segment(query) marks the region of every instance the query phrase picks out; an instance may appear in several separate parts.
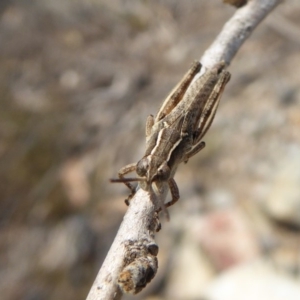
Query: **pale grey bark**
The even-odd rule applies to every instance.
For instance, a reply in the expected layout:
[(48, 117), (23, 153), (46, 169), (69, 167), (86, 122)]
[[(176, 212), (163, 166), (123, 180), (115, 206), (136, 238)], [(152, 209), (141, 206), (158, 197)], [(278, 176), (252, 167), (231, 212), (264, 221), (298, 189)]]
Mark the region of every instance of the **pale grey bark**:
[(256, 27), (282, 0), (251, 0), (243, 7), (239, 8), (233, 16), (224, 26), (220, 33), (209, 48), (205, 52), (200, 61), (206, 68), (210, 68), (219, 62), (225, 61), (228, 66), (235, 55), (244, 42), (251, 34)]
[(155, 244), (154, 238), (154, 234), (157, 224), (156, 215), (156, 211), (158, 208), (158, 200), (152, 191), (151, 193), (147, 192), (142, 189), (139, 189), (131, 201), (118, 232), (113, 243), (89, 293), (87, 300), (102, 300), (121, 299), (122, 293), (118, 285), (117, 281), (120, 273), (124, 267), (127, 257), (130, 253), (126, 247), (126, 241), (139, 241), (143, 243), (146, 241), (148, 245), (152, 243)]
[[(126, 242), (131, 241), (146, 241), (154, 244), (155, 220), (155, 212), (159, 206), (158, 200), (161, 204), (164, 201), (166, 192), (159, 200), (153, 194), (153, 192), (149, 193), (140, 189), (133, 198), (113, 243), (89, 293), (87, 300), (106, 300), (121, 299), (122, 293), (117, 282), (119, 276), (123, 269), (128, 258), (126, 258), (130, 253), (126, 247)], [(282, 1), (280, 0), (251, 0), (245, 6), (237, 10), (231, 19), (226, 23), (221, 32), (210, 47), (206, 50), (200, 61), (206, 68), (210, 68), (219, 62), (224, 61), (229, 64), (240, 47), (266, 15), (277, 5)]]

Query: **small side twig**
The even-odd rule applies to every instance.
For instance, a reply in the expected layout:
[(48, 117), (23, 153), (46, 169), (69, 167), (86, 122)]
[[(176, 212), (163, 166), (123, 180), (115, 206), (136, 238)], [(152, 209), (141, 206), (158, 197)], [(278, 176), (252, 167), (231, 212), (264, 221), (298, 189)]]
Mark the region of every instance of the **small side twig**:
[[(140, 189), (133, 198), (125, 216), (121, 226), (113, 243), (89, 293), (87, 300), (114, 300), (121, 299), (122, 295), (122, 291), (136, 293), (149, 281), (154, 277), (157, 266), (156, 256), (158, 248), (154, 240), (154, 234), (156, 230), (156, 212), (165, 199), (165, 193), (157, 198), (153, 192), (149, 193)], [(271, 10), (282, 1), (280, 0), (251, 0), (244, 6), (236, 11), (234, 15), (225, 25), (221, 32), (213, 43), (206, 51), (200, 60), (205, 68), (210, 68), (223, 60), (229, 65), (234, 56), (243, 43), (250, 35), (256, 27)]]

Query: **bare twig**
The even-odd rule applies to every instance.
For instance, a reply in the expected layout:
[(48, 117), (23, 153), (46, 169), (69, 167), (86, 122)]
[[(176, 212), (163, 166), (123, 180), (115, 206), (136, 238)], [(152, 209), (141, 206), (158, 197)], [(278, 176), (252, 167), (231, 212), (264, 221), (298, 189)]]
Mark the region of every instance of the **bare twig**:
[[(156, 229), (156, 210), (165, 199), (166, 193), (156, 196), (153, 192), (149, 193), (140, 189), (133, 198), (115, 239), (99, 272), (86, 300), (106, 300), (121, 299), (122, 295), (121, 287), (123, 291), (135, 293), (142, 289), (143, 286), (152, 279), (155, 274), (157, 266), (156, 256), (158, 249), (154, 240), (154, 233)], [(255, 28), (272, 9), (282, 1), (280, 0), (251, 0), (248, 4), (237, 10), (233, 17), (227, 22), (219, 35), (214, 42), (207, 50), (201, 59), (202, 64), (207, 68), (212, 67), (223, 60), (229, 65), (232, 59), (245, 40), (246, 40)], [(143, 254), (132, 253), (132, 245)], [(146, 279), (147, 282), (140, 282), (139, 279)], [(128, 243), (132, 244), (128, 247)]]
[(224, 26), (222, 30), (211, 46), (207, 49), (201, 59), (201, 63), (209, 69), (221, 61), (225, 61), (229, 65), (231, 61), (243, 43), (250, 35), (256, 27), (282, 0), (250, 0), (248, 4), (237, 10), (233, 16)]
[[(140, 188), (130, 202), (130, 205), (120, 227), (117, 235), (101, 268), (86, 300), (100, 300), (121, 299), (122, 293), (119, 287), (118, 280), (125, 265), (130, 265), (127, 260), (131, 260), (130, 256), (136, 257), (137, 255), (128, 248), (128, 242), (134, 242), (139, 251), (144, 252), (141, 259), (148, 257), (150, 266), (152, 262), (151, 259), (155, 259), (158, 250), (154, 240), (154, 233), (157, 228), (156, 218), (157, 204), (157, 199), (153, 199), (154, 192), (149, 193)], [(135, 264), (131, 264), (132, 268), (123, 274), (129, 278), (123, 278), (123, 288), (127, 291), (135, 292), (133, 285), (138, 281), (138, 274), (133, 274), (133, 272), (138, 272), (144, 265)], [(155, 265), (152, 271), (156, 272)], [(146, 249), (146, 254), (145, 249), (141, 249), (144, 245)]]

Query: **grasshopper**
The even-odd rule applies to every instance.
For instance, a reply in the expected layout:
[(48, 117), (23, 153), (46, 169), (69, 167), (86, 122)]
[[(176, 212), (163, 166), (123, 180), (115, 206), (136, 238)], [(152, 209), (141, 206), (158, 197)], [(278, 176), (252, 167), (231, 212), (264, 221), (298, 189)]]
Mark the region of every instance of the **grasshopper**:
[[(167, 161), (169, 151), (164, 151), (165, 143), (165, 137), (171, 135), (172, 129), (163, 130), (165, 126), (161, 123), (158, 128), (154, 129), (153, 125), (157, 120), (161, 120), (173, 110), (182, 99), (185, 93), (195, 76), (200, 70), (200, 63), (194, 63), (194, 64), (183, 77), (181, 81), (176, 85), (168, 96), (157, 114), (156, 119), (151, 115), (146, 119), (146, 150), (142, 159), (137, 163), (129, 164), (120, 169), (118, 173), (119, 179), (112, 179), (111, 182), (123, 182), (131, 191), (131, 193), (125, 201), (126, 204), (129, 205), (129, 200), (132, 198), (136, 191), (135, 187), (130, 184), (131, 181), (140, 181), (140, 185), (143, 185), (145, 191), (147, 188), (147, 184), (143, 184), (138, 178), (124, 178), (124, 175), (136, 171), (139, 176), (143, 176), (144, 170), (146, 166), (146, 157), (153, 157), (152, 163), (149, 172), (154, 174), (161, 163), (161, 169), (166, 169), (163, 163)], [(172, 192), (174, 189), (174, 195), (179, 194), (176, 182), (171, 179), (169, 185)], [(175, 144), (175, 138), (171, 138), (171, 143)], [(161, 172), (166, 173), (166, 170)]]
[[(135, 194), (135, 188), (129, 183), (132, 181), (138, 181), (141, 188), (145, 190), (149, 190), (154, 182), (159, 192), (162, 191), (166, 184), (168, 185), (172, 196), (172, 200), (164, 205), (167, 207), (173, 205), (179, 198), (179, 193), (177, 185), (173, 177), (180, 162), (185, 162), (205, 147), (205, 143), (201, 140), (209, 128), (215, 115), (221, 95), (226, 85), (230, 78), (230, 73), (224, 70), (224, 64), (222, 63), (213, 68), (208, 70), (193, 82), (194, 78), (201, 68), (201, 64), (197, 61), (170, 94), (164, 102), (156, 117), (149, 116), (146, 123), (146, 150), (144, 156), (138, 163), (130, 164), (122, 168), (118, 174), (120, 179), (112, 179), (111, 182), (122, 182), (129, 187), (131, 193), (125, 201), (128, 205), (130, 198)], [(139, 178), (124, 178), (125, 175), (136, 170)]]

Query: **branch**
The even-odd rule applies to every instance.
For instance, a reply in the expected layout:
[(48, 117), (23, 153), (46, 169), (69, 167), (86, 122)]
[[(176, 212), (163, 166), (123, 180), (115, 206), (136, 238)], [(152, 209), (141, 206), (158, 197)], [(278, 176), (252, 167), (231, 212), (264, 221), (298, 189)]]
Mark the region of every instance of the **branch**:
[[(166, 192), (161, 195), (157, 195), (153, 191), (147, 192), (141, 189), (135, 194), (132, 200), (115, 239), (88, 295), (87, 300), (116, 300), (122, 298), (122, 292), (137, 293), (154, 277), (157, 269), (157, 261), (156, 257), (159, 247), (155, 244), (154, 235), (158, 225), (157, 210), (165, 200)], [(227, 22), (219, 35), (213, 43), (206, 51), (202, 57), (201, 61), (205, 68), (209, 68), (222, 61), (224, 61), (229, 65), (234, 56), (243, 43), (250, 35), (255, 28), (272, 9), (282, 1), (278, 0), (251, 0), (245, 6), (237, 10), (233, 17)]]
[(210, 68), (222, 61), (225, 61), (228, 66), (235, 55), (244, 42), (251, 34), (259, 23), (282, 1), (280, 0), (250, 0), (248, 4), (237, 10), (233, 16), (224, 26), (222, 30), (210, 47), (205, 52), (201, 59), (201, 62), (206, 68)]
[(122, 281), (121, 286), (124, 292), (135, 293), (139, 292), (155, 275), (157, 268), (157, 261), (156, 256), (158, 252), (158, 248), (154, 240), (154, 232), (157, 231), (159, 225), (157, 216), (158, 204), (159, 199), (155, 198), (153, 191), (149, 193), (140, 188), (135, 195), (130, 201), (130, 205), (125, 215), (116, 237), (99, 272), (86, 300), (117, 300), (122, 298), (122, 292), (117, 281)]

